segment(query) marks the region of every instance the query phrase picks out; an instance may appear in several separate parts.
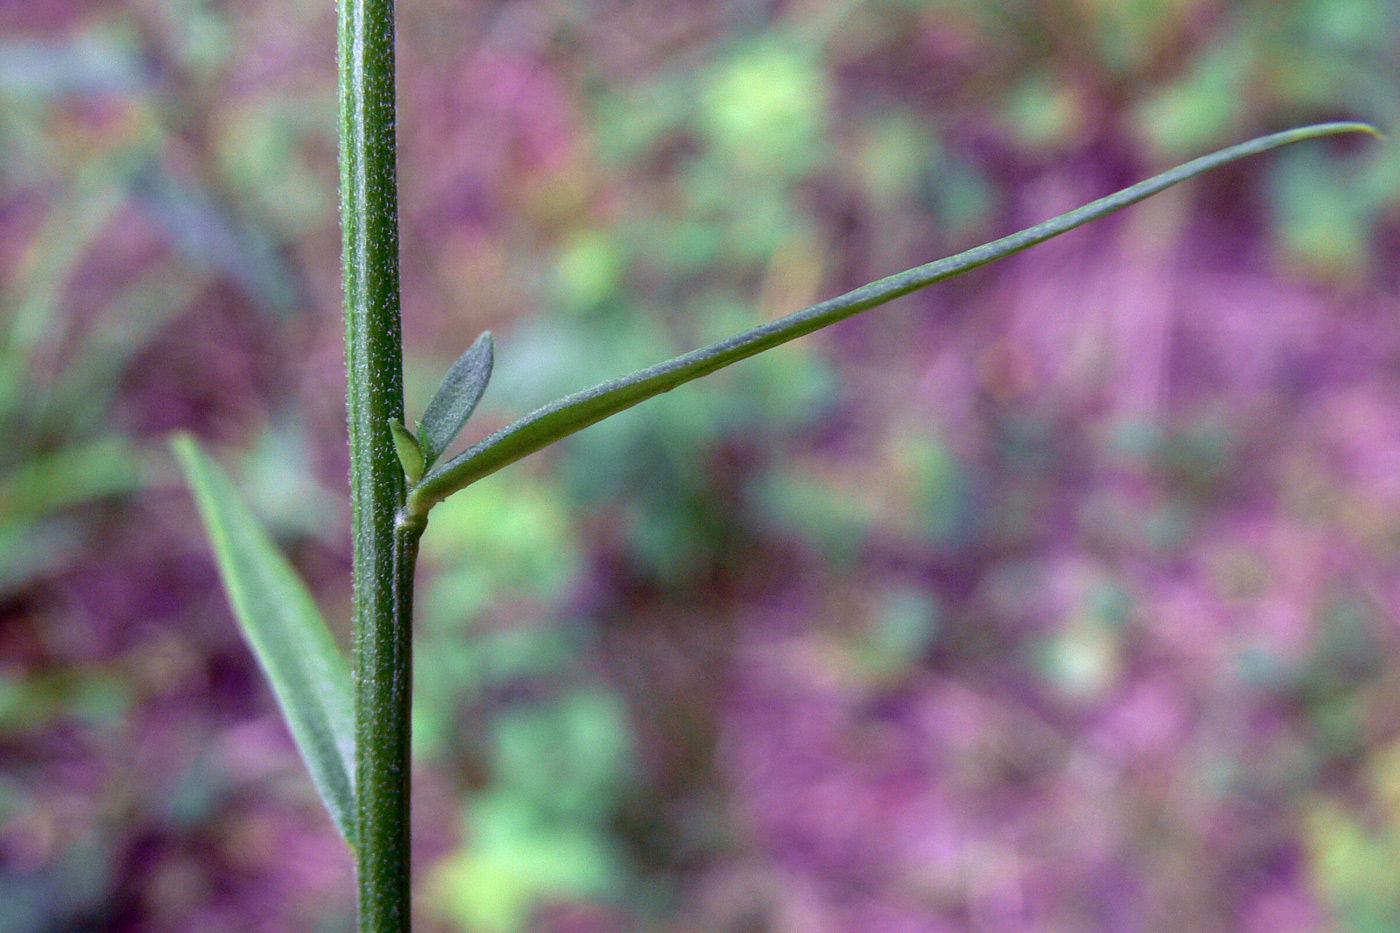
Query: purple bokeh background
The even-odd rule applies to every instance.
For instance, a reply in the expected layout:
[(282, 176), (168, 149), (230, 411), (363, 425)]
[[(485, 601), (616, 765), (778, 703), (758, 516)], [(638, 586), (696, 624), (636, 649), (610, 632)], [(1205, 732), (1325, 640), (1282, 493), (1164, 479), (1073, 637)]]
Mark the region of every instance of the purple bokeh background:
[[(1020, 256), (929, 290), (638, 409), (492, 479), (434, 514), (421, 569), (415, 871), (420, 929), (501, 931), (1373, 931), (1400, 923), (1400, 643), (1399, 159), (1394, 144), (1342, 139), (1237, 164)], [(323, 3), (125, 1), (0, 5), (0, 422), (12, 446), (0, 473), (0, 930), (340, 930), (352, 927), (352, 870), (226, 607), (207, 546), (164, 444), (171, 431), (191, 430), (211, 446), (312, 586), (339, 639), (347, 640), (349, 554), (335, 157), (334, 13)], [(1255, 133), (1324, 118), (1400, 118), (1394, 0), (1021, 4), (880, 2), (837, 4), (411, 4), (399, 9), (404, 312), (409, 409), (419, 410), (448, 362), (486, 327), (497, 333), (498, 374), (468, 436), (478, 438), (538, 403), (889, 273), (1060, 213), (1185, 158)]]

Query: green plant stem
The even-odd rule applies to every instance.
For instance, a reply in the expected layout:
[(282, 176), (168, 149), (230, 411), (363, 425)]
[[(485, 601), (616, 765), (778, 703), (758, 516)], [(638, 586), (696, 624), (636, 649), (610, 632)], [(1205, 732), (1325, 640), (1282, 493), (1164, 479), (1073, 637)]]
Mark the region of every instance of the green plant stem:
[(352, 515), (354, 596), (353, 621), (356, 739), (356, 841), (359, 929), (365, 933), (406, 933), (410, 928), (410, 813), (411, 595), (416, 536), (396, 527), (395, 517), (404, 498), (404, 481), (390, 433), (390, 420), (403, 420), (397, 209), (393, 0), (341, 0), (339, 20), (341, 179)]

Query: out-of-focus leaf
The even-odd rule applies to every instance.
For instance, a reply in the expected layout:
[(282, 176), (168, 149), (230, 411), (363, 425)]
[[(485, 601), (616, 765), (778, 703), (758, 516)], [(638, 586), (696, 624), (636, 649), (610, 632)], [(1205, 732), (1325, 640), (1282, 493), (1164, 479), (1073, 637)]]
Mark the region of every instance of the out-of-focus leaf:
[(237, 496), (231, 482), (190, 437), (182, 434), (171, 442), (205, 523), (232, 607), (242, 630), (271, 683), (281, 709), (320, 794), (343, 837), (354, 844), (353, 757), (354, 747), (353, 710), (349, 670), (306, 586)]
[(95, 162), (74, 176), (64, 197), (55, 205), (20, 268), (25, 271), (0, 292), (0, 308), (5, 312), (4, 331), (0, 338), (0, 406), (13, 407), (29, 375), (31, 359), (44, 342), (62, 338), (53, 331), (68, 321), (68, 316), (55, 313), (56, 303), (85, 253), (127, 197), (128, 174), (122, 167), (106, 162)]
[(139, 484), (140, 474), (137, 454), (129, 439), (113, 436), (82, 445), (62, 448), (50, 454), (28, 460), (0, 480), (0, 524), (38, 519), (67, 507), (105, 496), (131, 491)]
[(210, 282), (209, 273), (185, 268), (174, 261), (160, 263), (141, 275), (104, 309), (100, 316), (84, 334), (61, 373), (36, 404), (32, 422), (47, 426), (60, 424), (74, 433), (98, 428), (98, 422), (107, 416), (112, 399), (121, 384), (120, 376), (178, 312), (189, 305)]
[(493, 342), (491, 333), (487, 330), (452, 365), (427, 407), (420, 425), (420, 441), (427, 466), (431, 466), (458, 434), (477, 406), (490, 379), (493, 365)]
[(10, 674), (0, 675), (0, 732), (20, 735), (39, 732), (61, 719), (73, 719), (94, 726), (109, 726), (119, 723), (131, 705), (130, 685), (117, 676), (100, 669), (90, 669), (79, 673), (64, 671), (18, 675)]
[(176, 249), (188, 259), (218, 269), (262, 308), (272, 314), (285, 317), (294, 314), (302, 302), (299, 285), (268, 232), (236, 218), (194, 179), (179, 177), (167, 166), (153, 158), (137, 174), (132, 188), (140, 203), (153, 219), (165, 229)]

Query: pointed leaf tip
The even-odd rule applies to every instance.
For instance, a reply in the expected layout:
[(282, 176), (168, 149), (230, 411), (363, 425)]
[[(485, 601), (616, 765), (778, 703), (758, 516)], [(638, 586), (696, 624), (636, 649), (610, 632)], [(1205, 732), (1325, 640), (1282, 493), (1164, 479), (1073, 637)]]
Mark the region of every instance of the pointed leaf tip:
[(189, 435), (179, 435), (170, 442), (204, 523), (230, 604), (244, 637), (266, 675), (313, 782), (342, 836), (353, 846), (355, 838), (353, 701), (350, 671), (307, 587), (240, 499), (231, 481)]
[(398, 459), (409, 482), (416, 483), (422, 476), (426, 465), (424, 453), (417, 438), (398, 420), (390, 419), (389, 424)]
[(492, 373), (494, 347), (491, 332), (486, 330), (451, 366), (425, 411), (421, 423), (421, 443), (427, 467), (431, 466), (456, 437), (477, 406), (486, 388)]

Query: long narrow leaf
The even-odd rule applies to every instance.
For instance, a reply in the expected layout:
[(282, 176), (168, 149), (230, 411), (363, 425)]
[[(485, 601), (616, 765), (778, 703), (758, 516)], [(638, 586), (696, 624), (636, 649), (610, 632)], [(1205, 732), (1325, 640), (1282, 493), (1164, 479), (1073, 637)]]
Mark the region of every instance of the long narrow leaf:
[(1260, 137), (1194, 160), (1050, 220), (959, 254), (898, 273), (714, 344), (552, 402), (495, 433), (449, 461), (434, 468), (410, 492), (407, 511), (422, 516), (439, 500), (483, 477), (566, 436), (647, 399), (719, 369), (935, 283), (1006, 257), (1139, 201), (1208, 170), (1291, 143), (1337, 134), (1360, 132), (1379, 135), (1373, 127), (1358, 123), (1323, 123)]
[(267, 676), (316, 787), (343, 837), (354, 845), (353, 755), (354, 751), (353, 703), (349, 670), (306, 586), (239, 498), (230, 480), (188, 435), (177, 436), (171, 443), (200, 511), (234, 612), (244, 635)]

